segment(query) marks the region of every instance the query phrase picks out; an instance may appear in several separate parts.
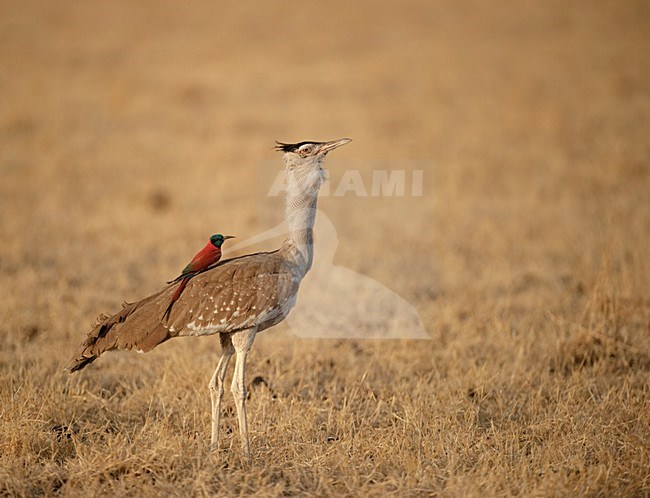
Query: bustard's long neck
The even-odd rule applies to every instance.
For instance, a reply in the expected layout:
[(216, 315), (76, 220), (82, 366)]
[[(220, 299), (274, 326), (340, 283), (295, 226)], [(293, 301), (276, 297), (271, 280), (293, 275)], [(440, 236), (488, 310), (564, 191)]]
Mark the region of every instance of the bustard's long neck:
[(325, 171), (318, 167), (303, 168), (297, 167), (287, 167), (286, 220), (289, 230), (289, 237), (287, 241), (292, 249), (292, 256), (304, 275), (310, 268), (313, 260), (313, 228), (316, 214), (318, 194)]

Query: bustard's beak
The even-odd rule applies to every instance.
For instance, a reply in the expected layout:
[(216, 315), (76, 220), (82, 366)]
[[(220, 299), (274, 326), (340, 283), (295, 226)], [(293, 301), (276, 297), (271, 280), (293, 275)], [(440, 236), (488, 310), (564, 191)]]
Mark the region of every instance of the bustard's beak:
[(318, 152), (320, 154), (325, 154), (338, 147), (348, 143), (352, 140), (348, 138), (345, 138), (337, 140), (323, 143), (320, 148)]
[(233, 238), (237, 238), (234, 236), (226, 235), (228, 236), (224, 236), (223, 238), (224, 240)]

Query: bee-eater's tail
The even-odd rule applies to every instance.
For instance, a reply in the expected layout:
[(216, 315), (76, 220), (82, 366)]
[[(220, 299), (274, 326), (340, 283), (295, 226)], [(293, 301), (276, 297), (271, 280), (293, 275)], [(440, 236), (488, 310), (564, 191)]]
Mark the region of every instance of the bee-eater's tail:
[(161, 319), (161, 321), (168, 320), (173, 306), (175, 302), (179, 299), (181, 294), (186, 286), (188, 281), (189, 281), (190, 277), (184, 277), (181, 282), (171, 299), (171, 300), (166, 310)]
[(165, 311), (161, 320), (161, 321), (168, 320), (171, 312), (171, 310), (175, 301), (172, 300), (169, 304)]

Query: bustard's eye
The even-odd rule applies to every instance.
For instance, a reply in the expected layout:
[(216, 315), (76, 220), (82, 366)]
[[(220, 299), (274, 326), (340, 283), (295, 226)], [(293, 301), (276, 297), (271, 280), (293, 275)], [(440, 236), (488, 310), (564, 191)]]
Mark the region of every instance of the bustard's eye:
[(313, 147), (311, 146), (305, 146), (300, 149), (301, 156), (302, 155), (307, 155), (312, 153)]

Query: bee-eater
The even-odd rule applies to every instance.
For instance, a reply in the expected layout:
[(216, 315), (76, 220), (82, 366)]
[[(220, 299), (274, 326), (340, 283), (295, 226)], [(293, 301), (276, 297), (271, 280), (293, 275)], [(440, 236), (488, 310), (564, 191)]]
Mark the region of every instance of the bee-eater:
[(180, 283), (169, 304), (162, 318), (168, 318), (174, 303), (179, 299), (189, 280), (196, 275), (207, 269), (212, 265), (219, 261), (222, 255), (221, 246), (226, 239), (234, 238), (234, 236), (224, 236), (221, 234), (216, 234), (211, 236), (209, 241), (203, 249), (197, 253), (188, 265), (183, 269), (181, 273), (176, 279), (166, 282), (169, 284), (179, 282)]

